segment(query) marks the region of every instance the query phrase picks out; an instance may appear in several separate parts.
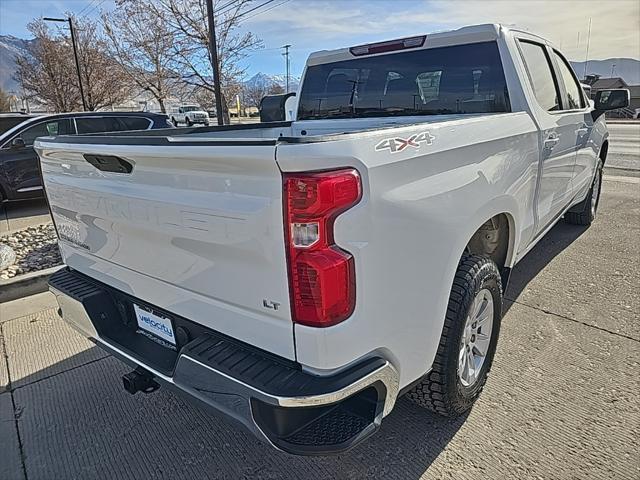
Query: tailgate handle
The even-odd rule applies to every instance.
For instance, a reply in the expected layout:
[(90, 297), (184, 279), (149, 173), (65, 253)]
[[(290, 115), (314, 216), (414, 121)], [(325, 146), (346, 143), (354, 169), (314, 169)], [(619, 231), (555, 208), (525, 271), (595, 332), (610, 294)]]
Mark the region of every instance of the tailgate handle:
[(119, 157), (110, 155), (104, 155), (84, 154), (83, 157), (97, 169), (106, 172), (121, 173), (130, 174), (134, 166), (129, 162)]

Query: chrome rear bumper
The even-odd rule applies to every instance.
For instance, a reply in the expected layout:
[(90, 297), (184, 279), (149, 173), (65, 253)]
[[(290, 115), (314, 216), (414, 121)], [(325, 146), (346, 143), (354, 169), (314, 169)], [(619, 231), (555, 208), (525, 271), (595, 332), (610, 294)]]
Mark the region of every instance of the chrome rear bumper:
[[(126, 336), (118, 336), (119, 343), (103, 333), (113, 331), (112, 326), (105, 327), (105, 322), (120, 322), (117, 311), (109, 302), (113, 302), (113, 289), (69, 269), (64, 269), (52, 276), (49, 289), (56, 295), (64, 320), (98, 345), (135, 368), (140, 367), (149, 373), (160, 383), (238, 421), (259, 438), (279, 449), (293, 454), (314, 455), (343, 452), (373, 434), (393, 407), (398, 393), (398, 375), (396, 369), (384, 358), (370, 358), (333, 374), (320, 376), (305, 372), (300, 365), (271, 355), (212, 331), (200, 332), (194, 339), (179, 347), (172, 371), (161, 370), (132, 350)], [(138, 334), (134, 339), (139, 344), (142, 340)]]

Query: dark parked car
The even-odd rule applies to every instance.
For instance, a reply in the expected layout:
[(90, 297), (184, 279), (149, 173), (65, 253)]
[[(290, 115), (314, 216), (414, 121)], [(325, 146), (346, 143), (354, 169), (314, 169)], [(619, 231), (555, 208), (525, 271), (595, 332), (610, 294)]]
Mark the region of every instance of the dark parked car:
[(173, 128), (166, 115), (142, 112), (78, 112), (33, 117), (14, 115), (24, 120), (0, 135), (0, 201), (34, 198), (43, 196), (42, 182), (39, 170), (38, 157), (33, 148), (34, 141), (37, 137), (73, 134), (83, 134), (166, 128)]

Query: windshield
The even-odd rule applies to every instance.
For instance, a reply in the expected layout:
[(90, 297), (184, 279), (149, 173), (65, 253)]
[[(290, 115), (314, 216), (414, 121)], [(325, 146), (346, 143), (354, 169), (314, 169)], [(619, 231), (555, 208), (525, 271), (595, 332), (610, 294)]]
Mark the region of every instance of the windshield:
[(182, 111), (185, 112), (197, 111), (201, 110), (200, 107), (196, 106), (184, 106), (183, 108), (182, 106)]
[(353, 118), (387, 116), (428, 115), (464, 113), (489, 113), (510, 111), (505, 79), (496, 41), (397, 53), (360, 58), (308, 67), (300, 95), (298, 119)]
[(21, 124), (31, 119), (33, 117), (21, 116), (7, 116), (5, 117), (0, 117), (0, 136), (12, 129), (16, 126)]
[(15, 134), (20, 131), (24, 130), (25, 126), (33, 123), (39, 117), (31, 117), (23, 118), (23, 121), (4, 132), (0, 133), (0, 148), (8, 148), (7, 140), (12, 139)]

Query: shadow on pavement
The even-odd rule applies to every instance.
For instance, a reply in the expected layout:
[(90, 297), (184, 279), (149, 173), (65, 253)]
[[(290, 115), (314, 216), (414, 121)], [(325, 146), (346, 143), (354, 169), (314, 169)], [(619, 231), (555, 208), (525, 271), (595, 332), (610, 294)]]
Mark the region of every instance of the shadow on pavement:
[(47, 201), (43, 198), (42, 199), (24, 200), (7, 202), (0, 204), (0, 232), (19, 230), (30, 226), (50, 222), (50, 216)]
[[(255, 478), (282, 479), (395, 478), (415, 480), (421, 477), (442, 452), (466, 421), (466, 416), (452, 420), (439, 417), (402, 398), (374, 436), (347, 453), (332, 457), (297, 457), (278, 452), (247, 433), (238, 425), (213, 413), (192, 405), (179, 396), (162, 389), (151, 395), (128, 395), (121, 386), (121, 376), (132, 369), (112, 357), (99, 358), (101, 351), (93, 347), (16, 382), (13, 392), (28, 478), (81, 478), (85, 479), (156, 478)], [(514, 269), (506, 297), (514, 301), (547, 264), (583, 234), (587, 228), (561, 223), (554, 227)]]
[(388, 478), (419, 479), (465, 423), (466, 416), (451, 421), (431, 413), (402, 398), (374, 436), (345, 454), (331, 457), (298, 457), (278, 452), (253, 437), (233, 422), (187, 402), (180, 396), (163, 389), (150, 395), (138, 394), (131, 396), (122, 389), (121, 376), (132, 369), (112, 357), (99, 359), (97, 346), (17, 381), (13, 394), (19, 418), (19, 427), (28, 478), (267, 478), (271, 479), (288, 478)]
[[(515, 267), (512, 272), (508, 287), (504, 297), (508, 300), (513, 301), (517, 300), (520, 295), (527, 286), (550, 262), (583, 234), (587, 231), (588, 227), (568, 224), (561, 220), (557, 223)], [(513, 303), (506, 301), (503, 310), (503, 314), (507, 313)]]

